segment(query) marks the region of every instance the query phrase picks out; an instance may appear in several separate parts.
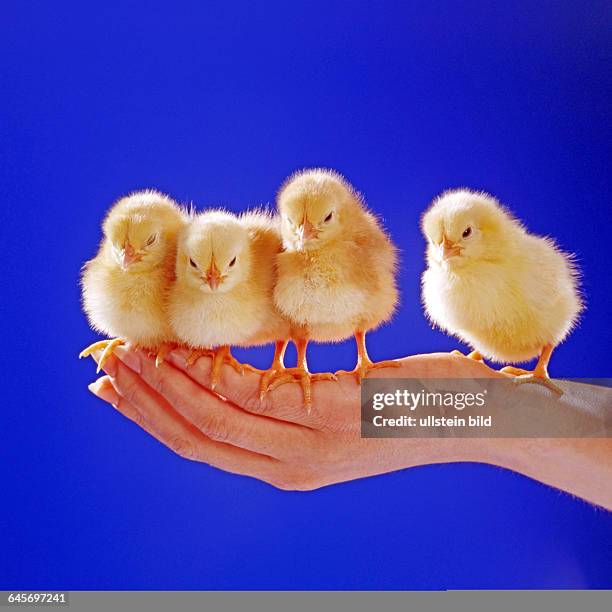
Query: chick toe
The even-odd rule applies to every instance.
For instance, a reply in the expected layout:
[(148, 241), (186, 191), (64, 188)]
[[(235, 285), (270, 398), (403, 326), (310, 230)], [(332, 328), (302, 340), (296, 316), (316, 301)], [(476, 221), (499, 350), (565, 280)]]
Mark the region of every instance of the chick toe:
[(231, 354), (231, 350), (229, 346), (222, 346), (214, 352), (210, 381), (210, 387), (214, 390), (220, 381), (221, 371), (222, 364), (228, 364), (238, 373), (243, 375), (245, 370), (245, 365), (240, 362)]
[(290, 382), (293, 380), (293, 376), (289, 375), (284, 375), (285, 369), (284, 367), (272, 368), (271, 368), (263, 372), (260, 382), (260, 400), (263, 400), (268, 391), (272, 389), (272, 383), (277, 382), (282, 379), (282, 382), (276, 385), (277, 387), (286, 382)]
[(514, 376), (519, 376), (528, 375), (532, 373), (531, 371), (522, 368), (518, 368), (513, 366), (507, 366), (498, 370), (502, 373), (507, 374)]
[(461, 351), (457, 350), (452, 350), (451, 354), (459, 356), (464, 356), (470, 359), (484, 363), (484, 357), (479, 351), (475, 350), (471, 351), (468, 355), (464, 355)]
[(354, 376), (358, 384), (360, 384), (362, 379), (365, 378), (370, 371), (377, 369), (393, 367), (400, 367), (400, 362), (393, 360), (385, 360), (378, 362), (373, 362), (369, 360), (360, 360), (354, 369), (350, 371), (342, 370), (336, 372), (336, 377), (350, 375)]
[(102, 340), (93, 343), (81, 351), (79, 355), (79, 359), (89, 356), (95, 352), (99, 350), (105, 349), (110, 340)]
[(537, 373), (534, 372), (516, 376), (513, 381), (516, 384), (534, 383), (539, 384), (547, 388), (557, 395), (562, 396), (564, 392), (559, 386), (552, 382), (549, 376), (543, 376)]
[(268, 390), (268, 387), (273, 376), (275, 376), (278, 371), (274, 369), (270, 369), (265, 371), (262, 376), (260, 381), (259, 392), (259, 399), (263, 400)]
[(355, 337), (357, 349), (357, 363), (355, 367), (352, 371), (341, 370), (336, 372), (336, 376), (351, 375), (355, 377), (358, 384), (360, 384), (362, 380), (371, 370), (392, 367), (400, 367), (400, 362), (393, 360), (385, 360), (378, 362), (373, 362), (370, 358), (366, 346), (366, 332), (361, 330), (355, 331)]
[(167, 355), (176, 347), (176, 343), (163, 343), (159, 348), (155, 356), (155, 364), (158, 368), (164, 361)]
[(267, 370), (263, 371), (260, 383), (260, 400), (263, 400), (274, 377), (284, 373), (285, 372), (284, 357), (289, 340), (277, 340), (275, 343), (275, 350), (273, 359), (271, 365)]
[(280, 371), (272, 371), (268, 377), (268, 383), (266, 387), (264, 395), (268, 392), (270, 392), (283, 385), (291, 382), (295, 382), (298, 378), (297, 374), (291, 371), (296, 368), (291, 369), (287, 369)]
[(311, 381), (337, 381), (338, 377), (336, 373), (328, 372), (321, 372), (319, 373), (310, 374)]
[(311, 375), (308, 373), (302, 375), (300, 380), (303, 396), (303, 404), (306, 409), (307, 413), (310, 414), (312, 409), (312, 404)]
[(96, 373), (98, 373), (102, 370), (104, 365), (111, 355), (116, 347), (125, 344), (125, 340), (121, 338), (116, 338), (107, 341), (104, 347), (97, 366)]
[(199, 358), (204, 356), (214, 358), (215, 354), (214, 350), (208, 349), (193, 349), (190, 353), (186, 360), (187, 367), (191, 367), (196, 363)]
[(303, 404), (309, 414), (312, 407), (312, 382), (323, 380), (337, 380), (336, 374), (330, 373), (310, 373), (307, 369), (300, 367), (286, 368), (271, 375), (269, 383), (263, 395), (287, 383), (294, 382), (299, 382), (301, 386), (303, 395)]
[(548, 365), (553, 349), (552, 345), (545, 345), (543, 348), (537, 363), (533, 371), (531, 371), (511, 366), (507, 366), (499, 370), (503, 373), (514, 376), (514, 384), (534, 383), (543, 385), (559, 396), (563, 395), (562, 389), (552, 382), (548, 373)]

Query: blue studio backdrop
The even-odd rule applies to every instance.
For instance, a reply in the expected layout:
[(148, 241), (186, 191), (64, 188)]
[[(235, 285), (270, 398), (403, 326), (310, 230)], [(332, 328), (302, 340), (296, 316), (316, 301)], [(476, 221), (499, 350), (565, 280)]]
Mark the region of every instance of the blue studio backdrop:
[[(179, 458), (86, 391), (94, 377), (93, 361), (78, 361), (77, 353), (95, 338), (80, 309), (78, 282), (81, 264), (95, 253), (105, 210), (120, 194), (151, 186), (198, 206), (224, 205), (233, 210), (273, 202), (277, 186), (293, 170), (313, 165), (335, 167), (352, 181), (383, 220), (402, 251), (401, 308), (392, 323), (370, 336), (371, 353), (377, 359), (465, 347), (428, 326), (418, 297), (424, 247), (418, 217), (434, 195), (447, 188), (465, 185), (493, 192), (536, 232), (555, 236), (562, 247), (578, 254), (588, 306), (580, 326), (552, 357), (552, 376), (610, 376), (610, 173), (611, 11), (607, 2), (178, 2), (164, 6), (139, 2), (4, 2), (0, 19), (0, 177), (3, 295), (1, 368), (3, 399), (0, 448), (0, 588), (95, 589), (384, 589), (612, 587), (612, 515), (519, 475), (488, 466), (464, 464), (423, 467), (302, 493), (282, 492), (263, 483)], [(311, 360), (315, 370), (347, 368), (354, 360), (354, 344), (312, 347)], [(247, 354), (257, 366), (267, 363), (271, 348)]]

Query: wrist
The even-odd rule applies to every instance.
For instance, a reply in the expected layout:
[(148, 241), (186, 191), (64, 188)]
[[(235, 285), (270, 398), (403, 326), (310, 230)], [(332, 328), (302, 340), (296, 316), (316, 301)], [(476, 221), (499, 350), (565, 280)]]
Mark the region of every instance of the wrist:
[(416, 438), (398, 440), (389, 440), (392, 452), (396, 455), (400, 467), (413, 467), (423, 465), (464, 462), (491, 463), (498, 465), (494, 458), (497, 454), (494, 444), (497, 440), (478, 438)]
[(453, 438), (435, 439), (436, 444), (435, 455), (437, 458), (436, 463), (472, 462), (485, 463), (490, 463), (495, 453), (492, 444), (493, 440), (486, 438), (458, 438)]

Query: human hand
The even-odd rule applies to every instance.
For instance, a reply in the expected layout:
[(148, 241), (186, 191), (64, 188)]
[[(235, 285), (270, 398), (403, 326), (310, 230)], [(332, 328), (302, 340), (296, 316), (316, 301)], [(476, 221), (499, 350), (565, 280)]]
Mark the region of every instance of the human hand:
[[(207, 463), (225, 470), (255, 477), (283, 489), (307, 490), (334, 483), (418, 465), (463, 460), (482, 460), (484, 448), (483, 440), (425, 439), (365, 439), (360, 437), (360, 389), (352, 376), (340, 377), (339, 381), (318, 381), (313, 384), (313, 406), (309, 414), (304, 407), (300, 385), (286, 384), (271, 392), (261, 402), (259, 398), (259, 375), (251, 372), (240, 375), (227, 366), (223, 370), (222, 379), (215, 392), (208, 389), (211, 359), (203, 356), (192, 366), (186, 367), (187, 350), (180, 349), (172, 352), (160, 366), (145, 351), (119, 346), (112, 357), (104, 364), (105, 376), (89, 386), (93, 393), (113, 405), (122, 413), (175, 452), (186, 458)], [(445, 354), (434, 354), (402, 358), (400, 368), (380, 369), (376, 376), (395, 378), (409, 377), (418, 378), (475, 377), (502, 376), (484, 365), (469, 359)]]

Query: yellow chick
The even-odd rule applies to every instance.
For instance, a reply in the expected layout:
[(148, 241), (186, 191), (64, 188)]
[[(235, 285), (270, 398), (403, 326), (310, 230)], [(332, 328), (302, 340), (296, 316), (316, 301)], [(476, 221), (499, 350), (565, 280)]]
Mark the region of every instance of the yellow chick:
[(578, 273), (571, 256), (559, 250), (551, 239), (533, 235), (490, 195), (463, 189), (444, 193), (435, 200), (422, 218), (422, 230), (428, 242), (427, 253), (428, 267), (422, 278), (422, 294), (426, 312), (431, 321), (476, 349), (468, 356), (480, 360), (484, 357), (497, 362), (525, 362), (539, 355), (534, 371), (511, 367), (502, 368), (502, 372), (518, 376), (517, 382), (539, 382), (560, 394), (559, 388), (550, 381), (547, 369), (553, 348), (562, 342), (575, 325), (583, 306), (578, 287)]
[(103, 350), (98, 367), (99, 372), (116, 346), (128, 341), (141, 347), (157, 351), (157, 362), (162, 361), (174, 338), (168, 322), (166, 309), (169, 286), (173, 280), (178, 233), (187, 220), (187, 214), (170, 198), (155, 191), (141, 191), (120, 199), (109, 211), (103, 223), (103, 238), (98, 254), (85, 264), (82, 279), (82, 299), (85, 312), (93, 329), (114, 339), (94, 343), (81, 352), (80, 357), (84, 357), (97, 350)]
[[(274, 301), (281, 313), (293, 322), (292, 335), (298, 354), (297, 368), (287, 370), (288, 374), (301, 381), (306, 404), (310, 405), (310, 381), (318, 378), (329, 379), (335, 376), (328, 373), (310, 375), (305, 351), (309, 341), (338, 342), (354, 335), (358, 352), (357, 365), (351, 373), (360, 381), (371, 369), (398, 366), (396, 361), (371, 362), (367, 352), (365, 334), (390, 319), (396, 307), (398, 296), (395, 280), (396, 266), (396, 249), (376, 218), (367, 210), (361, 197), (343, 177), (334, 171), (323, 169), (312, 169), (299, 172), (290, 177), (280, 189), (277, 199), (284, 250), (277, 258), (278, 278), (274, 293)], [(278, 386), (289, 379), (287, 375), (275, 381), (272, 386)]]
[(282, 246), (277, 221), (265, 213), (259, 212), (245, 213), (239, 217), (221, 209), (197, 215), (184, 230), (179, 241), (176, 268), (176, 282), (171, 291), (169, 303), (170, 323), (177, 337), (193, 349), (187, 363), (192, 363), (202, 354), (212, 355), (211, 389), (219, 383), (222, 363), (228, 363), (240, 373), (244, 367), (231, 354), (230, 346), (255, 346), (274, 342), (276, 347), (271, 373), (283, 368), (283, 358), (289, 335), (289, 323), (273, 308), (272, 293), (276, 277), (274, 261)]

